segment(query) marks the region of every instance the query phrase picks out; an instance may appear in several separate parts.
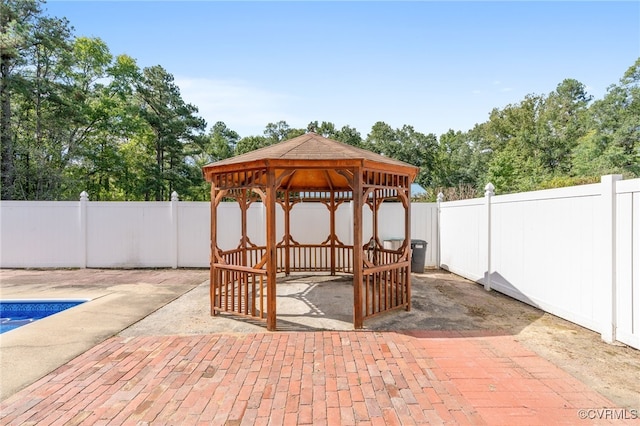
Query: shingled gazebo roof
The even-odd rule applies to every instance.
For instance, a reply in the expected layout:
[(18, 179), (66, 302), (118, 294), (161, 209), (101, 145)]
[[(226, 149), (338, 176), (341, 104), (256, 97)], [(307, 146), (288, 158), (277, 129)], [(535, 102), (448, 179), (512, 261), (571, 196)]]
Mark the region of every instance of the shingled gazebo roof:
[(271, 168), (284, 169), (297, 169), (296, 173), (287, 178), (282, 184), (289, 189), (307, 189), (320, 188), (338, 190), (350, 188), (343, 176), (331, 169), (338, 168), (365, 168), (404, 174), (409, 175), (412, 182), (418, 172), (418, 168), (412, 165), (324, 137), (314, 133), (306, 133), (304, 135), (244, 154), (204, 166), (203, 171), (206, 180), (211, 181), (214, 174), (241, 172), (253, 169)]

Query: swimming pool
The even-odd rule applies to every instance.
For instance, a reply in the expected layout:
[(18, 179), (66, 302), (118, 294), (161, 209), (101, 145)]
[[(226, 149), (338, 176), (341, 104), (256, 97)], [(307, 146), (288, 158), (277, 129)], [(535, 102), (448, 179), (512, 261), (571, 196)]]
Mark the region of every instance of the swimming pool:
[(46, 299), (38, 300), (16, 299), (14, 300), (4, 300), (0, 301), (0, 334), (31, 323), (39, 319), (44, 318), (86, 302), (89, 299)]

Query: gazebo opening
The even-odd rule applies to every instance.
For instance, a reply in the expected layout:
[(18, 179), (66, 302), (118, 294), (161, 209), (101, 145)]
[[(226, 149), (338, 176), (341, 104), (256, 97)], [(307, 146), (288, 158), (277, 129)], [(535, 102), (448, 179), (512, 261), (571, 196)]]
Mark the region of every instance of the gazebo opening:
[[(293, 272), (330, 273), (347, 273), (353, 275), (353, 324), (356, 329), (362, 328), (364, 320), (390, 310), (411, 307), (410, 188), (418, 169), (411, 165), (311, 133), (296, 138), (205, 166), (203, 172), (206, 180), (211, 183), (211, 223), (210, 294), (212, 315), (225, 312), (265, 321), (268, 330), (276, 330), (276, 286), (278, 273), (288, 275)], [(395, 247), (385, 247), (379, 236), (380, 208), (384, 201), (394, 201), (404, 212), (404, 236)], [(240, 230), (239, 241), (234, 247), (218, 241), (218, 227), (227, 225), (218, 222), (218, 212), (224, 200), (236, 201), (240, 218), (236, 224), (228, 224)], [(305, 203), (323, 203), (326, 208), (326, 215), (304, 210)], [(254, 238), (256, 213), (263, 232), (259, 242)], [(305, 233), (292, 232), (292, 222), (305, 224)]]

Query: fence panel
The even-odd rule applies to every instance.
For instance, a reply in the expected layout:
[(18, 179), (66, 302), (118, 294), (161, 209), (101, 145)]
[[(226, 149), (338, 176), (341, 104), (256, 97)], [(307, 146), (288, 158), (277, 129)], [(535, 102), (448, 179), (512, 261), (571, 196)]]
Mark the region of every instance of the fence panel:
[[(441, 267), (472, 280), (489, 284), (491, 288), (600, 333), (605, 341), (619, 340), (640, 350), (640, 221), (640, 179), (621, 181), (619, 176), (605, 176), (599, 184), (499, 196), (482, 199), (441, 203), (440, 212)], [(482, 275), (488, 271), (488, 279)]]
[(172, 265), (171, 203), (165, 202), (90, 202), (87, 206), (87, 267), (117, 268), (124, 267), (166, 267)]
[(1, 201), (0, 206), (0, 267), (7, 268), (54, 267), (83, 267), (83, 257), (84, 248), (83, 233), (80, 217), (80, 202), (20, 201)]
[(616, 200), (616, 222), (617, 226), (616, 243), (616, 338), (620, 341), (636, 348), (640, 349), (640, 179), (630, 181), (625, 181), (617, 183)]
[(181, 267), (209, 267), (210, 249), (210, 204), (201, 202), (179, 202), (178, 207), (178, 219), (177, 264)]
[[(411, 208), (411, 239), (417, 239), (427, 241), (427, 250), (425, 256), (425, 266), (433, 268), (437, 266), (437, 249), (438, 245), (437, 236), (437, 205), (434, 203), (412, 203)], [(403, 239), (405, 230), (404, 209), (401, 203), (394, 202), (392, 203), (383, 203), (380, 208), (379, 213), (379, 237), (381, 241)], [(366, 226), (371, 226), (370, 209), (367, 208), (364, 216)], [(366, 228), (367, 234), (370, 238), (370, 228)]]
[(425, 258), (425, 267), (430, 268), (438, 268), (438, 249), (439, 245), (438, 236), (438, 209), (436, 203), (413, 203), (411, 213), (412, 217), (411, 224), (411, 238), (427, 241), (427, 248)]
[(445, 269), (474, 281), (481, 282), (487, 269), (487, 251), (486, 208), (484, 199), (474, 199), (441, 203), (439, 225), (440, 223), (440, 266)]
[[(301, 244), (320, 244), (330, 237), (330, 211), (324, 204), (315, 202), (302, 202), (294, 205), (290, 213), (290, 225), (291, 237), (297, 242)], [(277, 238), (278, 242), (282, 240), (284, 236), (284, 215), (281, 209), (277, 209), (279, 213), (277, 223)]]
[(588, 185), (577, 188), (567, 188), (493, 197), (491, 208), (491, 249), (491, 287), (512, 297), (589, 328), (600, 331), (598, 313), (593, 304), (598, 298), (599, 273), (597, 265), (601, 248), (600, 185)]

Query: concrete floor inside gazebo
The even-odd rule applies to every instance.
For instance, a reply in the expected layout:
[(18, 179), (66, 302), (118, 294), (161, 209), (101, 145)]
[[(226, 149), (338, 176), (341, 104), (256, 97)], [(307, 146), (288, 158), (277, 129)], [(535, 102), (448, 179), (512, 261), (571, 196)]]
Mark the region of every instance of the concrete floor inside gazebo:
[[(333, 276), (327, 274), (293, 273), (289, 276), (279, 275), (276, 289), (277, 331), (340, 331), (353, 330), (353, 297), (352, 276), (346, 273)], [(462, 300), (458, 303), (453, 302), (452, 296), (438, 284), (426, 283), (415, 274), (414, 303), (415, 308), (408, 312), (402, 309), (384, 313), (365, 321), (365, 330), (379, 330), (390, 331), (422, 329), (427, 330), (478, 330), (478, 323), (490, 317), (490, 310), (471, 300)], [(121, 332), (120, 336), (131, 337), (147, 335), (199, 334), (223, 332), (258, 333), (267, 332), (265, 323), (249, 318), (231, 314), (209, 315), (208, 294), (209, 289), (207, 283), (203, 283), (181, 297)], [(523, 309), (532, 311), (528, 319), (533, 322), (542, 312), (521, 304)], [(516, 321), (508, 325), (515, 330), (525, 326)], [(508, 314), (498, 316), (502, 320), (508, 322)], [(496, 330), (493, 326), (487, 324), (486, 331)], [(503, 298), (497, 292), (491, 295)]]
[[(347, 274), (332, 276), (325, 274), (294, 273), (289, 276), (279, 276), (276, 288), (277, 331), (348, 330), (353, 330), (353, 299), (352, 276)], [(190, 333), (235, 331), (242, 332), (259, 332), (266, 331), (265, 324), (248, 318), (225, 314), (214, 317), (208, 317), (208, 287), (202, 284), (183, 297), (123, 332), (124, 335), (133, 335), (141, 333), (171, 333), (181, 331)], [(184, 312), (191, 312), (186, 318)]]

